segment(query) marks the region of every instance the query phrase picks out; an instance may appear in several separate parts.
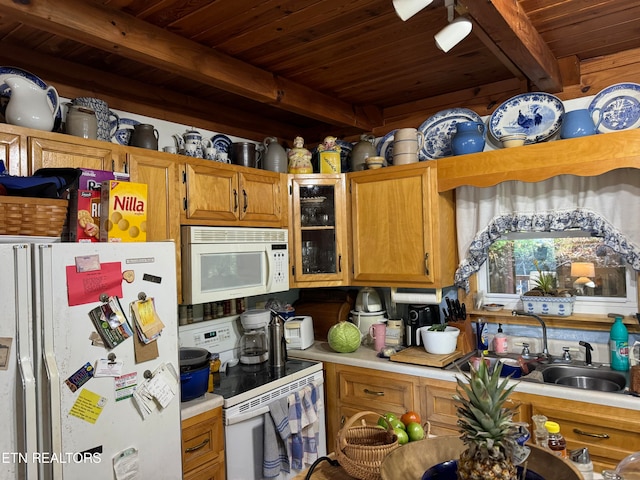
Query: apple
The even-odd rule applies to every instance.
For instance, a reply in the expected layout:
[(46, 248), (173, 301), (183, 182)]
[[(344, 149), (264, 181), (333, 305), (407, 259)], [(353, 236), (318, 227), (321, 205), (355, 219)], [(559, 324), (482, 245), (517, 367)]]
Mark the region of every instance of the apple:
[(394, 432), (398, 438), (399, 445), (403, 445), (409, 442), (409, 438), (407, 433), (405, 430), (400, 428), (396, 428), (395, 430), (394, 428)]
[(390, 426), (393, 428), (393, 422), (395, 421), (399, 421), (398, 417), (393, 413), (389, 412), (387, 412), (378, 420), (377, 424), (382, 427), (386, 429)]
[(413, 411), (409, 411), (402, 415), (400, 419), (406, 427), (409, 423), (415, 422), (419, 424), (421, 424), (421, 420), (420, 416), (417, 412)]
[(411, 441), (423, 440), (425, 436), (425, 432), (423, 428), (419, 423), (415, 422), (411, 422), (406, 426), (406, 431), (410, 442)]

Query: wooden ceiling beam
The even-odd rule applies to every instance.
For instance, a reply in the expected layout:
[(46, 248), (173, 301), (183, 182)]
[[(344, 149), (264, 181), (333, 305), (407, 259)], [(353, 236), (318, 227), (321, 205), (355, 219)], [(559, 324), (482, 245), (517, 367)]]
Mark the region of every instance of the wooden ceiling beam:
[(82, 0), (28, 0), (20, 2), (12, 0), (0, 0), (3, 16), (41, 29), (166, 71), (176, 75), (184, 76), (238, 95), (321, 121), (343, 126), (354, 126), (367, 131), (373, 128), (368, 117), (358, 117), (355, 106), (321, 92), (313, 91), (301, 84), (281, 78), (276, 78), (272, 73), (246, 63), (118, 11), (96, 3)]
[(261, 141), (267, 136), (277, 136), (283, 138), (294, 138), (297, 134), (297, 127), (272, 120), (267, 122), (256, 116), (247, 115), (246, 111), (239, 110), (160, 87), (150, 86), (144, 83), (101, 71), (72, 62), (31, 51), (16, 45), (0, 50), (0, 63), (9, 65), (18, 64), (30, 71), (37, 71), (40, 77), (48, 83), (54, 85), (61, 96), (71, 99), (80, 96), (89, 96), (98, 97), (107, 102), (110, 108), (168, 121), (190, 125), (257, 141)]
[(552, 93), (562, 92), (563, 84), (560, 68), (557, 60), (549, 48), (528, 18), (526, 13), (515, 0), (493, 0), (489, 1), (469, 0), (458, 0), (458, 11), (470, 17), (474, 24), (474, 28), (482, 30), (476, 33), (479, 39), (512, 71), (514, 65), (538, 89)]

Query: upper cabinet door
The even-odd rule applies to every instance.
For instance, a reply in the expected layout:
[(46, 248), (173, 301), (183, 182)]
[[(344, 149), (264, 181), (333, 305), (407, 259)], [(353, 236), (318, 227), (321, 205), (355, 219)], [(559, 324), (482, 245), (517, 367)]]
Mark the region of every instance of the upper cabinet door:
[(118, 146), (105, 142), (91, 141), (80, 139), (82, 143), (68, 142), (36, 137), (29, 137), (29, 146), (31, 166), (30, 174), (41, 168), (54, 168), (71, 167), (113, 171), (122, 171)]
[(450, 195), (440, 196), (437, 192), (435, 168), (421, 164), (348, 174), (350, 189), (353, 262), (352, 285), (379, 285), (437, 288), (452, 285), (456, 254), (453, 202)]
[(19, 134), (0, 132), (0, 160), (4, 160), (5, 167), (8, 173), (12, 175), (21, 175), (26, 166), (26, 160), (23, 164), (24, 159), (22, 153), (25, 148), (25, 137)]
[(283, 209), (284, 199), (284, 176), (278, 173), (261, 170), (253, 172), (243, 169), (239, 172), (240, 202), (239, 216), (243, 223), (254, 223), (266, 226), (280, 227), (285, 225), (285, 217)]
[(290, 284), (297, 287), (312, 286), (335, 286), (346, 285), (348, 280), (348, 253), (345, 187), (345, 175), (335, 174), (312, 174), (308, 175), (290, 175), (291, 204), (290, 208), (291, 216), (289, 228), (290, 234), (289, 240), (292, 259), (292, 271), (290, 277)]
[(240, 203), (237, 174), (234, 170), (218, 168), (214, 166), (193, 162), (184, 165), (185, 177), (185, 207), (183, 213), (186, 221), (193, 224), (193, 221), (212, 221), (235, 222), (239, 219)]

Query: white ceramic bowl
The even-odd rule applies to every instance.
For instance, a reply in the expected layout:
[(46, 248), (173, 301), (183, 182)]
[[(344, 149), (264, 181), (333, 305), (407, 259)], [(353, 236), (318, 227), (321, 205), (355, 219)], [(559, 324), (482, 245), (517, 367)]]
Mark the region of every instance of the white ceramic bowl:
[(433, 354), (452, 354), (456, 349), (457, 341), (460, 331), (458, 328), (447, 326), (444, 331), (430, 331), (428, 326), (419, 328), (421, 338), (426, 352)]
[(524, 134), (513, 134), (502, 136), (499, 138), (504, 148), (510, 148), (524, 145), (527, 135), (523, 133)]

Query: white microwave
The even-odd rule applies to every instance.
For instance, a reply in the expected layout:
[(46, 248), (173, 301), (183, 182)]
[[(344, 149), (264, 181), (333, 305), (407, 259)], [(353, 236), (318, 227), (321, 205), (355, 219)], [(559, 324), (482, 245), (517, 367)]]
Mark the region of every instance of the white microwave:
[(224, 227), (182, 226), (181, 233), (183, 304), (194, 304), (287, 291), (289, 287), (288, 231), (284, 229)]

